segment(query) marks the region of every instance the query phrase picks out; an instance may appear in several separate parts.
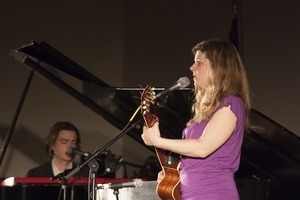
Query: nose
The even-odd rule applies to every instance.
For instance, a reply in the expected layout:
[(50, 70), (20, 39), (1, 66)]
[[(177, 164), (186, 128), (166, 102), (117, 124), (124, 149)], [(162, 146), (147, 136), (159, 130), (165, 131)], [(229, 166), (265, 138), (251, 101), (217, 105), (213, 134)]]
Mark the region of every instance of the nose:
[(189, 69), (191, 70), (189, 71), (193, 71), (194, 69), (194, 64), (192, 64)]
[(71, 143), (67, 145), (67, 149), (69, 150), (77, 147), (78, 146), (72, 143)]
[(71, 146), (73, 148), (77, 148), (77, 145), (72, 143)]

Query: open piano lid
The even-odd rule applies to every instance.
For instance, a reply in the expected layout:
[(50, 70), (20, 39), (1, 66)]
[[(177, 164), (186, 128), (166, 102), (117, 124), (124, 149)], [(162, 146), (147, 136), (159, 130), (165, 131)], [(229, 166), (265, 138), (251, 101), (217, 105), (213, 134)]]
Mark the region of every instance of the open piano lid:
[[(119, 129), (123, 129), (133, 114), (140, 104), (139, 99), (142, 89), (140, 88), (123, 88), (113, 87), (104, 82), (62, 54), (45, 42), (37, 42), (33, 41), (11, 50), (10, 55), (51, 82), (59, 88), (64, 91), (101, 116), (110, 123)], [(242, 147), (241, 165), (239, 171), (235, 174), (239, 178), (253, 178), (265, 180), (300, 180), (300, 141), (298, 136), (262, 114), (256, 110), (251, 109), (250, 129), (245, 135), (244, 143)], [(162, 135), (169, 138), (181, 138), (181, 132), (190, 116), (190, 108), (192, 103), (193, 91), (189, 88), (175, 91), (168, 96), (167, 101), (160, 102), (161, 107), (154, 110), (159, 117)], [(144, 144), (140, 137), (141, 131), (138, 126), (127, 134), (139, 143)], [(135, 119), (142, 121), (140, 113)], [(157, 92), (163, 89), (158, 87)]]

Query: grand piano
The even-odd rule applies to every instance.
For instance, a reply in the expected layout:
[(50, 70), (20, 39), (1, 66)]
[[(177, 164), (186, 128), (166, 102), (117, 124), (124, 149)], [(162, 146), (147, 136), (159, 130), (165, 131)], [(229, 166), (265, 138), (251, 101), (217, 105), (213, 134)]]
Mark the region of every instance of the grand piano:
[[(240, 168), (236, 174), (236, 180), (241, 199), (286, 199), (300, 199), (300, 141), (298, 136), (258, 111), (252, 108), (250, 115), (250, 127), (249, 131), (245, 132), (245, 137), (242, 149), (241, 163)], [(60, 89), (72, 96), (84, 105), (101, 116), (114, 126), (121, 130), (127, 125), (129, 119), (139, 105), (135, 97), (139, 97), (142, 90), (141, 88), (119, 88), (113, 87), (103, 81), (73, 61), (45, 42), (40, 42), (32, 41), (11, 50), (10, 55), (34, 72), (42, 76)], [(166, 98), (161, 100), (155, 104), (156, 107), (155, 112), (160, 118), (161, 132), (164, 137), (173, 138), (180, 138), (182, 130), (191, 113), (189, 112), (193, 97), (193, 92), (191, 88), (183, 88), (170, 93)], [(126, 133), (137, 142), (144, 144), (140, 137), (142, 120), (142, 116), (138, 114), (135, 121), (129, 125), (129, 129)], [(78, 85), (73, 85), (71, 80), (75, 79), (80, 82), (82, 88), (78, 90)], [(157, 88), (155, 92), (160, 92), (164, 88)], [(144, 147), (154, 151), (151, 147), (146, 146)]]

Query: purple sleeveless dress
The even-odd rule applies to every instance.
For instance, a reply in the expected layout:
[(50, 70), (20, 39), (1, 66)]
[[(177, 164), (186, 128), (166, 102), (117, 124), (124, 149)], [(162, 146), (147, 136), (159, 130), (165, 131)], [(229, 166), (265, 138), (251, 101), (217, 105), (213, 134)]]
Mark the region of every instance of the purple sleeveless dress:
[[(244, 104), (241, 98), (234, 96), (228, 96), (222, 100), (218, 109), (229, 106), (230, 104), (232, 112), (236, 115), (237, 119), (236, 128), (226, 143), (209, 156), (203, 159), (199, 158), (194, 158), (182, 156), (181, 160), (180, 173), (182, 200), (237, 200), (239, 197), (234, 179), (234, 174), (238, 169), (240, 161), (241, 147), (243, 139), (244, 129), (245, 113)], [(207, 125), (208, 121), (198, 123), (194, 123), (183, 130), (183, 137), (187, 139), (191, 138), (198, 139)], [(209, 119), (214, 115), (212, 114)]]

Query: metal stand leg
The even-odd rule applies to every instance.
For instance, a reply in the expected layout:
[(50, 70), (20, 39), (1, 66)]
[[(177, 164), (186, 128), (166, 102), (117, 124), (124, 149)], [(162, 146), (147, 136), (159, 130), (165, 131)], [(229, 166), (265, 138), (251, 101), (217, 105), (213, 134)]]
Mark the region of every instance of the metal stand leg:
[(119, 200), (119, 189), (117, 188), (116, 190), (115, 188), (113, 193), (116, 197), (116, 200)]

